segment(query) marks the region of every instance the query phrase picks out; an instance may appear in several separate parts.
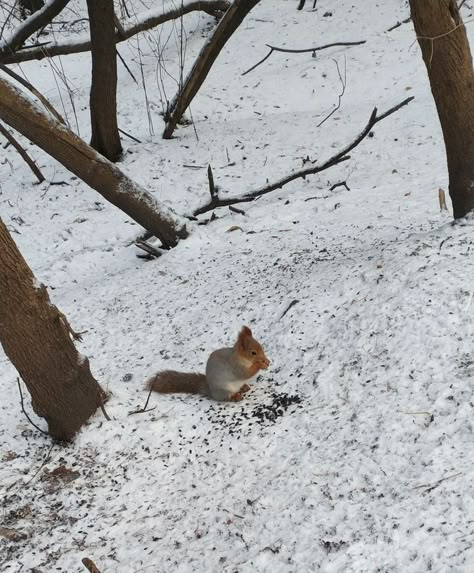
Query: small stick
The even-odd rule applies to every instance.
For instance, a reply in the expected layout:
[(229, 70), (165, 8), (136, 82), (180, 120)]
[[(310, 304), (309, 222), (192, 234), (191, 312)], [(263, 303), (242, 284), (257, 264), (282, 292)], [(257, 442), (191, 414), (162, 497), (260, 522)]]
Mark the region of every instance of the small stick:
[(443, 189), (441, 188), (439, 188), (438, 192), (438, 196), (440, 208), (441, 211), (445, 210), (447, 211), (448, 210), (446, 202), (445, 193)]
[(141, 141), (130, 134), (126, 132), (120, 128), (118, 128), (118, 131), (125, 136), (140, 144), (142, 143)]
[(397, 23), (386, 30), (386, 32), (390, 32), (396, 29), (402, 25), (411, 21), (411, 16), (409, 16), (409, 17)]
[(279, 319), (280, 320), (285, 316), (292, 307), (296, 305), (299, 301), (298, 299), (293, 299), (288, 306), (282, 314)]
[(348, 192), (350, 189), (347, 184), (347, 181), (342, 181), (334, 184), (330, 187), (330, 191), (334, 191), (337, 188), (341, 186), (344, 186)]
[(209, 191), (211, 196), (211, 200), (213, 200), (217, 198), (217, 189), (214, 182), (214, 179), (211, 165), (209, 163), (208, 167), (207, 172), (209, 184)]
[(138, 239), (134, 242), (135, 246), (141, 249), (150, 255), (157, 258), (161, 256), (162, 254), (163, 253), (145, 241), (141, 240), (142, 239)]
[(143, 408), (135, 411), (129, 412), (129, 415), (132, 415), (142, 413), (146, 413), (144, 412), (155, 410), (156, 406), (147, 410), (147, 408), (151, 395), (152, 392), (158, 376), (158, 374), (156, 374), (154, 381), (152, 385), (150, 385), (150, 389), (147, 398), (146, 402)]
[(245, 211), (237, 208), (231, 205), (229, 205), (229, 210), (238, 214), (240, 214), (245, 216), (246, 215)]
[(82, 561), (83, 564), (90, 573), (100, 573), (100, 571), (92, 560), (88, 558), (83, 558)]

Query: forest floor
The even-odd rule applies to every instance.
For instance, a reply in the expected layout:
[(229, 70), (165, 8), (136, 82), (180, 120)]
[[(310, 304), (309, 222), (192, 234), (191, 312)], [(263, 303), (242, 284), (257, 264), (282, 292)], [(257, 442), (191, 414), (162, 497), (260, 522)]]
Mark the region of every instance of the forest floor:
[[(76, 330), (87, 331), (79, 351), (89, 357), (93, 374), (112, 395), (107, 405), (110, 423), (98, 412), (70, 445), (56, 445), (30, 425), (21, 411), (15, 369), (0, 353), (0, 488), (2, 508), (0, 527), (0, 569), (6, 573), (60, 571), (70, 573), (85, 571), (80, 559), (90, 557), (103, 573), (272, 572), (468, 573), (474, 571), (473, 427), (474, 335), (473, 223), (453, 225), (451, 214), (439, 210), (438, 187), (448, 189), (443, 141), (426, 74), (411, 22), (389, 32), (385, 30), (409, 15), (405, 0), (317, 2), (297, 12), (295, 0), (262, 0), (225, 48), (191, 108), (194, 125), (180, 126), (172, 140), (162, 141), (162, 96), (173, 97), (180, 59), (179, 22), (118, 46), (138, 82), (120, 65), (119, 126), (142, 143), (125, 138), (121, 168), (180, 214), (208, 201), (207, 164), (224, 193), (239, 194), (300, 168), (307, 157), (325, 161), (363, 130), (375, 105), (382, 112), (413, 94), (415, 100), (377, 125), (345, 163), (315, 176), (301, 179), (254, 202), (240, 205), (245, 215), (220, 208), (209, 225), (190, 225), (191, 236), (158, 260), (143, 260), (133, 242), (142, 229), (31, 144), (24, 142), (48, 179), (39, 186), (13, 149), (2, 149), (0, 214), (34, 272)], [(147, 413), (129, 415), (145, 404), (144, 379), (165, 368), (202, 371), (210, 351), (231, 344), (243, 324), (250, 326), (273, 362), (241, 404), (220, 404), (193, 396), (152, 396)], [(68, 118), (72, 127), (88, 140), (89, 55), (83, 54), (17, 66)], [(210, 30), (212, 17), (193, 14), (183, 19), (187, 32), (184, 70), (188, 70)], [(267, 53), (266, 43), (295, 49), (365, 39), (364, 45), (303, 54), (277, 53), (248, 75), (240, 75)], [(347, 82), (340, 108), (318, 128), (337, 103), (341, 85), (335, 61)], [(470, 1), (462, 8), (465, 20), (471, 20)], [(127, 2), (140, 13), (147, 2)], [(159, 72), (157, 50), (168, 74)], [(38, 426), (46, 426), (25, 404)], [(147, 107), (140, 69), (146, 82)]]

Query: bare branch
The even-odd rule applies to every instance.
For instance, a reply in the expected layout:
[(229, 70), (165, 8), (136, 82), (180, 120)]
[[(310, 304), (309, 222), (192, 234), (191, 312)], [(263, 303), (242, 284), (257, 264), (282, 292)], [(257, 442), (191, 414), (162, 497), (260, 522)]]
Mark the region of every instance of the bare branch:
[(0, 56), (13, 53), (30, 37), (36, 32), (48, 24), (63, 10), (70, 0), (50, 0), (39, 10), (35, 12), (16, 28), (10, 36), (0, 42)]
[[(183, 0), (176, 8), (171, 8), (167, 5), (148, 12), (144, 16), (127, 20), (121, 23), (121, 30), (115, 33), (116, 44), (122, 42), (141, 32), (148, 30), (166, 22), (180, 17), (194, 11), (202, 11), (214, 16), (222, 14), (230, 5), (228, 0)], [(86, 36), (72, 42), (49, 42), (23, 49), (17, 52), (0, 54), (0, 61), (4, 63), (16, 63), (60, 55), (64, 55), (89, 51), (91, 47), (90, 37)]]
[(7, 140), (17, 151), (30, 168), (31, 170), (37, 178), (39, 183), (42, 183), (45, 179), (45, 178), (33, 159), (29, 155), (26, 151), (11, 133), (0, 123), (0, 132)]
[(219, 196), (214, 197), (206, 204), (198, 208), (193, 212), (193, 216), (197, 216), (219, 207), (231, 205), (244, 202), (249, 202), (261, 196), (281, 188), (285, 185), (294, 180), (318, 173), (340, 163), (349, 159), (348, 153), (361, 143), (376, 124), (385, 118), (394, 113), (414, 99), (413, 95), (399, 103), (380, 115), (377, 114), (377, 108), (374, 108), (368, 122), (364, 128), (356, 138), (338, 153), (320, 165), (312, 165), (291, 174), (273, 183), (256, 190), (237, 197), (220, 198)]
[(255, 69), (267, 60), (271, 56), (273, 52), (289, 53), (293, 54), (306, 53), (314, 53), (321, 50), (339, 46), (352, 46), (361, 45), (366, 43), (365, 39), (364, 41), (350, 42), (338, 42), (325, 45), (317, 47), (302, 49), (287, 49), (269, 45), (267, 43), (266, 45), (270, 50), (268, 54), (258, 62), (246, 71), (241, 74), (246, 75)]

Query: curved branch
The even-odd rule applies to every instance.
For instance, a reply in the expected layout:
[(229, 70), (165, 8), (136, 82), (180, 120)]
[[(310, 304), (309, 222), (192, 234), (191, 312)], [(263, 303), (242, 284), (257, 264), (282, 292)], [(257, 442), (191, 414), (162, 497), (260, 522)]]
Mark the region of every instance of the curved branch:
[(349, 159), (348, 153), (362, 142), (376, 124), (390, 115), (394, 113), (414, 99), (413, 95), (379, 115), (377, 113), (377, 108), (375, 107), (365, 127), (356, 138), (338, 153), (322, 164), (310, 166), (295, 172), (271, 184), (256, 190), (237, 197), (220, 198), (217, 194), (211, 195), (211, 200), (206, 204), (198, 208), (193, 212), (193, 216), (197, 216), (212, 210), (218, 207), (227, 206), (238, 203), (254, 201), (256, 198), (281, 188), (288, 183), (299, 178), (305, 178), (306, 176), (318, 173), (340, 163)]
[[(124, 41), (139, 33), (150, 29), (166, 22), (180, 17), (194, 11), (202, 11), (214, 16), (219, 15), (226, 11), (230, 4), (228, 0), (184, 0), (176, 7), (171, 9), (167, 6), (148, 11), (137, 18), (130, 18), (122, 23), (122, 29), (114, 34), (116, 44)], [(0, 54), (0, 61), (4, 63), (18, 63), (31, 60), (38, 60), (48, 57), (86, 52), (92, 48), (89, 36), (72, 42), (52, 42), (23, 49), (15, 53)]]
[(348, 42), (340, 42), (332, 43), (325, 45), (317, 47), (301, 49), (289, 49), (277, 47), (266, 44), (266, 45), (270, 50), (267, 55), (250, 68), (240, 75), (245, 75), (249, 73), (255, 69), (267, 60), (274, 52), (289, 53), (294, 54), (305, 53), (309, 53), (314, 52), (333, 47), (342, 46), (352, 46), (361, 45), (366, 43), (365, 39), (364, 41)]

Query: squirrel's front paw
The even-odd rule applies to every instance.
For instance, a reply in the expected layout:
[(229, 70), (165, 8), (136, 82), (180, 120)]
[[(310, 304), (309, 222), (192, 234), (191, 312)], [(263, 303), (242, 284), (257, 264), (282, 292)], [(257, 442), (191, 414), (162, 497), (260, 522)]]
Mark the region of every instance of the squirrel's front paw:
[(239, 393), (245, 393), (249, 391), (250, 391), (250, 386), (248, 384), (244, 384), (240, 389)]
[(239, 392), (235, 393), (230, 396), (230, 401), (235, 402), (241, 401), (243, 398), (242, 394)]

